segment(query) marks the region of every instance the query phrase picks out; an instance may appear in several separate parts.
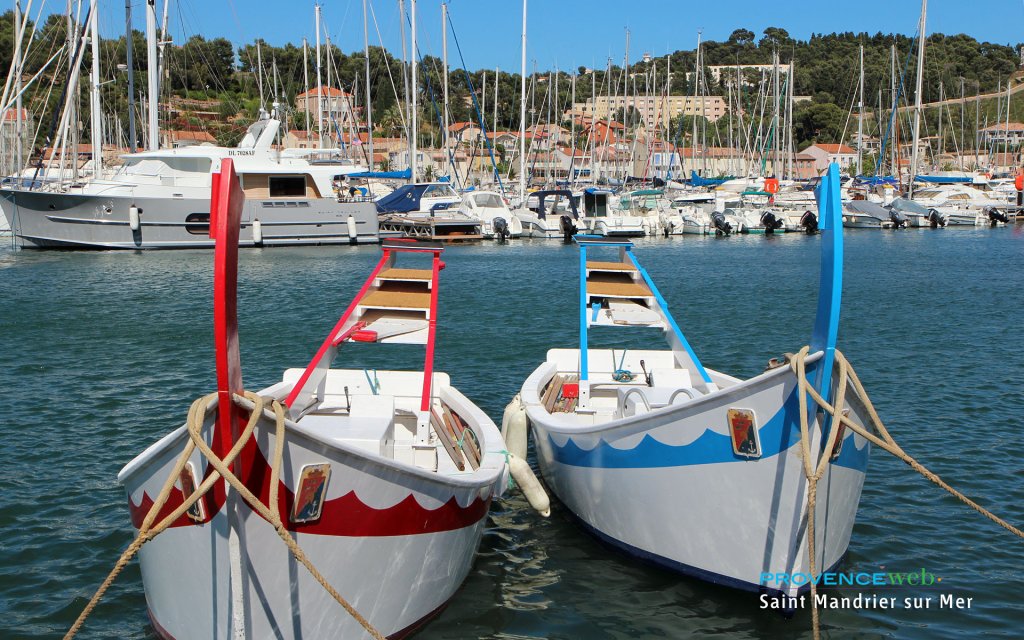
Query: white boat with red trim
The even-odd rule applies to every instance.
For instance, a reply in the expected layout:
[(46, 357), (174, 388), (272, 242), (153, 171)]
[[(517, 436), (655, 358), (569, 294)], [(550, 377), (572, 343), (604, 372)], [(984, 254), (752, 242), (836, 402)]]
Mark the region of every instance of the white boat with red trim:
[[(286, 409), (280, 433), (273, 419), (259, 419), (251, 438), (239, 440), (238, 432), (250, 415), (244, 407), (235, 310), (240, 195), (229, 160), (224, 163), (215, 191), (212, 219), (216, 235), (215, 316), (218, 398), (196, 432), (219, 457), (245, 442), (232, 469), (241, 483), (281, 518), (281, 534), (234, 488), (217, 479), (210, 491), (139, 552), (150, 618), (163, 638), (359, 638), (372, 636), (289, 552), (278, 535), (293, 539), (330, 585), (384, 637), (403, 637), (437, 614), (454, 595), (470, 569), (483, 532), (489, 505), (507, 487), (509, 474), (502, 437), (491, 419), (452, 385), (447, 375), (433, 370), (442, 245), (388, 240), (374, 269), (306, 368), (286, 369), (281, 380), (258, 393)], [(127, 491), (133, 522), (139, 528), (191, 437), (183, 426), (151, 446), (122, 470), (117, 478)], [(338, 351), (372, 343), (426, 344), (426, 357), (421, 371), (331, 369)], [(213, 470), (200, 448), (190, 454), (157, 517), (158, 522), (185, 501)]]

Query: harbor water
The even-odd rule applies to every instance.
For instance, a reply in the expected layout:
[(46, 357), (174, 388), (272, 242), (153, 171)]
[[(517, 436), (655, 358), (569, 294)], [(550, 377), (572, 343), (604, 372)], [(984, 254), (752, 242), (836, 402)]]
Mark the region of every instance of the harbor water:
[[(0, 484), (0, 638), (53, 638), (62, 636), (134, 534), (116, 474), (125, 463), (183, 421), (191, 400), (213, 389), (212, 310), (212, 252), (34, 252), (0, 248), (0, 358), (7, 418), (0, 447), (6, 471)], [(846, 232), (845, 286), (839, 346), (853, 363), (890, 431), (909, 453), (970, 496), (1016, 525), (1024, 524), (1024, 358), (1021, 347), (1024, 312), (1024, 233), (1000, 228)], [(634, 562), (585, 535), (556, 500), (551, 518), (541, 519), (515, 493), (493, 506), (479, 555), (468, 578), (448, 608), (416, 636), (423, 639), (504, 638), (794, 638), (810, 636), (810, 610), (800, 608), (790, 619), (763, 609), (757, 595), (732, 591)], [(853, 605), (822, 612), (823, 635), (833, 638), (900, 638), (1019, 637), (1024, 613), (1024, 544), (877, 449), (872, 457), (844, 571), (922, 573), (942, 579), (931, 586), (828, 587), (831, 596), (893, 596), (902, 604), (893, 610)], [(454, 384), (499, 422), (504, 407), (550, 347), (573, 347), (577, 340), (578, 249), (557, 242), (514, 241), (507, 245), (453, 246), (443, 254), (437, 369), (450, 373)], [(744, 378), (760, 373), (768, 360), (807, 344), (816, 305), (819, 237), (698, 237), (640, 240), (636, 249), (706, 366)], [(378, 247), (242, 250), (240, 261), (240, 344), (246, 388), (258, 389), (277, 381), (284, 368), (305, 365), (379, 256)], [(152, 638), (138, 565), (132, 563), (93, 614), (81, 638)], [(419, 368), (423, 349), (399, 344), (370, 348), (344, 348), (335, 366)], [(596, 345), (627, 337), (629, 346), (659, 345), (657, 336), (643, 331), (598, 335)], [(969, 607), (941, 606), (940, 595), (971, 599)], [(904, 598), (930, 598), (928, 608), (902, 607)]]

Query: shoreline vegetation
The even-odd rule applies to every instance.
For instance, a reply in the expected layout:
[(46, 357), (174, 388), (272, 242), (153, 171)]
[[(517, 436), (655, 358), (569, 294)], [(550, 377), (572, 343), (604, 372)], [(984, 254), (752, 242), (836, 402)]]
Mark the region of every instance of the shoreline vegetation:
[[(771, 74), (755, 69), (711, 71), (723, 65), (770, 65), (776, 52), (781, 66), (794, 63), (793, 94), (803, 99), (793, 106), (794, 139), (799, 150), (815, 143), (837, 143), (850, 135), (848, 127), (856, 103), (859, 47), (864, 46), (865, 74), (865, 135), (878, 135), (891, 108), (891, 49), (895, 45), (897, 81), (903, 84), (901, 108), (913, 103), (914, 37), (898, 34), (837, 33), (812, 35), (806, 40), (791, 38), (785, 29), (769, 27), (759, 36), (749, 29), (737, 28), (726, 40), (701, 42), (706, 95), (734, 95), (733, 113), (755, 114), (759, 88)], [(275, 47), (261, 40), (244, 44), (194, 35), (168, 45), (161, 97), (161, 129), (206, 131), (221, 145), (234, 146), (261, 108), (256, 60), (262, 60), (265, 109), (276, 99), (286, 110), (287, 128), (304, 130), (304, 112), (295, 110), (295, 97), (305, 91), (302, 42)], [(924, 75), (924, 103), (947, 100), (941, 115), (957, 125), (946, 129), (946, 137), (1005, 118), (1006, 85), (1020, 81), (1020, 46), (980, 42), (970, 35), (928, 35)], [(575, 102), (587, 102), (595, 86), (599, 95), (623, 95), (623, 60), (604, 69), (542, 70), (529, 75), (532, 92), (527, 99), (541, 105), (549, 91), (558, 91), (553, 100), (558, 121), (571, 106), (571, 76), (577, 75)], [(402, 61), (378, 46), (369, 46), (375, 136), (396, 137), (404, 135)], [(641, 54), (629, 62), (630, 94), (643, 95), (648, 81), (659, 95), (663, 94), (669, 57), (672, 71), (669, 95), (694, 95), (696, 48), (655, 56)], [(518, 130), (520, 75), (501, 72), (495, 109), (494, 70), (469, 71), (478, 100), (487, 104), (484, 118), (488, 130)], [(126, 37), (100, 41), (103, 110), (106, 117), (127, 129)], [(32, 148), (43, 148), (67, 75), (67, 63), (52, 66), (25, 96), (25, 106), (40, 125)], [(428, 54), (421, 59), (419, 138), (425, 145), (441, 136), (434, 103), (442, 93), (441, 58)], [(346, 53), (333, 44), (324, 48), (325, 64), (335, 71), (333, 84), (351, 93), (358, 109), (364, 95), (365, 56), (362, 50)], [(67, 18), (54, 14), (38, 27), (34, 39), (24, 66), (27, 81), (66, 40)], [(465, 75), (452, 59), (449, 85), (451, 122), (478, 120)], [(13, 11), (0, 15), (0, 72), (7, 79), (14, 47)], [(146, 63), (144, 34), (134, 30), (133, 45), (137, 92), (143, 94)], [(694, 116), (682, 115), (668, 126), (685, 140)], [(924, 131), (939, 130), (940, 109), (924, 110)], [(1011, 100), (1010, 120), (1024, 121), (1024, 100)], [(727, 128), (728, 117), (704, 123), (710, 140), (717, 128)], [(80, 83), (80, 113), (88, 113), (88, 83)], [(639, 120), (623, 108), (615, 116), (624, 123)], [(91, 52), (85, 51), (83, 69), (91, 65)], [(143, 115), (142, 102), (136, 104), (140, 123)], [(88, 127), (82, 129), (82, 142), (88, 141)], [(536, 108), (537, 122), (547, 116)]]

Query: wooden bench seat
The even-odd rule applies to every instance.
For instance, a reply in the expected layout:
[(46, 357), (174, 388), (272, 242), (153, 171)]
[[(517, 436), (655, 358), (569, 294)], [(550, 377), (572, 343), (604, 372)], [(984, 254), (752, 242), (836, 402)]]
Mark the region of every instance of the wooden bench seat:
[(429, 309), (432, 295), (428, 292), (394, 291), (378, 290), (370, 293), (360, 300), (359, 305), (365, 307), (386, 308)]
[(432, 271), (428, 269), (413, 269), (391, 268), (379, 274), (378, 278), (382, 280), (413, 281), (430, 281), (432, 278)]
[(588, 270), (595, 271), (636, 271), (635, 267), (631, 264), (620, 262), (587, 261), (586, 266)]
[(650, 290), (645, 284), (632, 281), (627, 282), (620, 278), (612, 276), (607, 276), (600, 274), (593, 274), (587, 278), (587, 293), (591, 295), (614, 297), (634, 298), (639, 297), (649, 297), (653, 295)]

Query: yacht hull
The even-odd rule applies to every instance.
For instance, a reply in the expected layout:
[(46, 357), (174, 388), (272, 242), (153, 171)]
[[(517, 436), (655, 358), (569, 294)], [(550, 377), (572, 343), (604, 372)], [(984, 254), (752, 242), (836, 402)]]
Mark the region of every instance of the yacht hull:
[[(208, 237), (209, 199), (186, 197), (179, 198), (50, 192), (46, 191), (1, 189), (0, 206), (20, 245), (29, 248), (157, 249), (162, 248), (210, 248), (215, 242)], [(240, 246), (378, 243), (378, 226), (376, 210), (372, 202), (339, 202), (332, 199), (253, 199), (246, 200), (243, 211), (240, 238)], [(139, 210), (139, 229), (131, 229), (130, 211), (133, 206)], [(349, 215), (353, 218), (356, 232), (354, 238), (350, 236)]]

